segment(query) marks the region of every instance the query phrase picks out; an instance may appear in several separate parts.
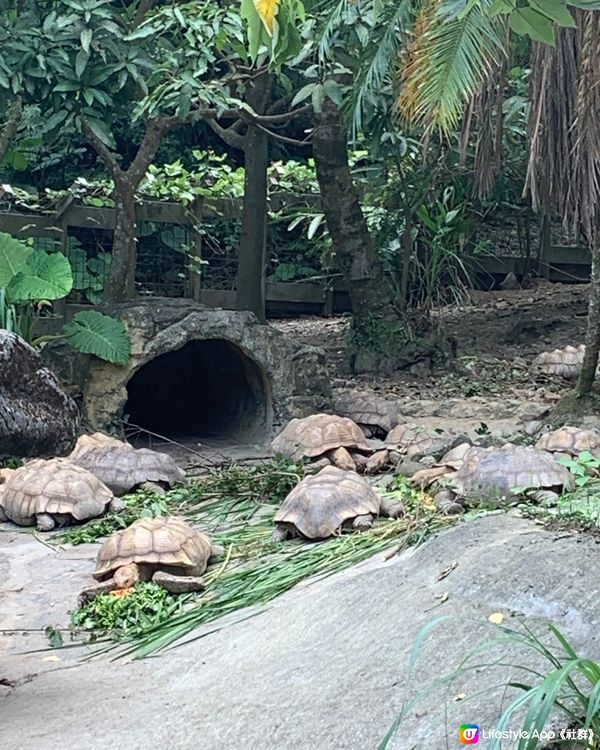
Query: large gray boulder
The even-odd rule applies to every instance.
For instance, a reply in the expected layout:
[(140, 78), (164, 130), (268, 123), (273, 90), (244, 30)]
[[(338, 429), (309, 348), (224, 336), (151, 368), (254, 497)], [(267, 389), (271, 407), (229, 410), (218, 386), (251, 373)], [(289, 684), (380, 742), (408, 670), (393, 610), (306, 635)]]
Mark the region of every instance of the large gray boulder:
[[(0, 562), (1, 677), (13, 687), (0, 702), (2, 748), (8, 750), (46, 750), (84, 746), (90, 750), (153, 748), (176, 750), (375, 750), (406, 701), (458, 667), (471, 651), (499, 634), (487, 619), (494, 613), (504, 614), (504, 626), (519, 628), (521, 622), (542, 633), (548, 620), (556, 623), (583, 657), (600, 658), (600, 598), (597, 592), (600, 546), (594, 536), (547, 530), (530, 521), (508, 515), (491, 515), (469, 523), (461, 523), (420, 547), (387, 560), (385, 554), (337, 575), (302, 584), (266, 607), (234, 613), (228, 620), (208, 624), (192, 633), (193, 641), (153, 658), (132, 663), (112, 662), (105, 657), (78, 664), (75, 649), (43, 653), (45, 625), (64, 626), (79, 591), (89, 580), (97, 545), (51, 551), (28, 535), (9, 533)], [(480, 652), (474, 664), (505, 656), (494, 669), (466, 672), (445, 688), (429, 690), (411, 709), (388, 750), (439, 750), (458, 747), (458, 727), (464, 723), (477, 723), (486, 733), (493, 729), (503, 706), (519, 693), (513, 690), (504, 695), (503, 686), (510, 678), (523, 682), (533, 677), (507, 665), (540, 666), (531, 651), (506, 643)], [(437, 620), (421, 647), (412, 678), (408, 679), (411, 656), (420, 631)], [(505, 742), (502, 750), (514, 750), (515, 743)], [(552, 726), (566, 727), (564, 718)], [(484, 738), (478, 747), (490, 748)]]
[(79, 416), (76, 404), (62, 389), (55, 375), (43, 366), (39, 353), (18, 336), (5, 330), (0, 330), (0, 458), (9, 456), (26, 457), (45, 457), (67, 454), (74, 447), (79, 427)]

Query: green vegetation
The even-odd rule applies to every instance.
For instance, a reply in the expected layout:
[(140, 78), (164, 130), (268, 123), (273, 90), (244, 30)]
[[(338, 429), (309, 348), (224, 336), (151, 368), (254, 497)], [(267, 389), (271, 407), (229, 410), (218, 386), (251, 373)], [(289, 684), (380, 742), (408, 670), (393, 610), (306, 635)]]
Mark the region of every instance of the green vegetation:
[[(523, 675), (523, 680), (512, 680), (505, 686), (522, 692), (502, 712), (496, 726), (498, 733), (509, 729), (523, 733), (516, 750), (538, 750), (540, 746), (539, 734), (549, 728), (551, 718), (560, 714), (563, 727), (572, 729), (575, 740), (559, 746), (593, 750), (596, 746), (595, 739), (587, 742), (584, 730), (591, 730), (594, 738), (600, 737), (600, 664), (589, 658), (581, 657), (556, 626), (549, 623), (550, 641), (524, 624), (518, 629), (501, 625), (493, 626), (497, 635), (474, 648), (454, 671), (438, 678), (417, 693), (416, 697), (404, 705), (401, 712), (380, 744), (378, 750), (387, 750), (391, 740), (401, 729), (403, 720), (418, 708), (421, 700), (437, 687), (450, 686), (457, 680), (473, 672), (494, 671), (497, 667), (510, 668)], [(425, 626), (417, 637), (411, 658), (408, 680), (410, 685), (413, 670), (423, 643), (437, 625), (443, 622), (447, 628), (451, 625), (451, 618), (441, 617)], [(490, 741), (489, 750), (501, 750), (502, 734)], [(499, 649), (503, 653), (491, 661), (484, 656)], [(536, 668), (524, 662), (527, 657), (536, 658)]]

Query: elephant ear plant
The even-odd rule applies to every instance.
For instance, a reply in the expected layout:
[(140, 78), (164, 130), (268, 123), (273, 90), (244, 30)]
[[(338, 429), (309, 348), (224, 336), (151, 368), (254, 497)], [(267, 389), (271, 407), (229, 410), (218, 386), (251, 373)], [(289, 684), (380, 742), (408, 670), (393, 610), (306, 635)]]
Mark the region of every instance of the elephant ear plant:
[(44, 308), (51, 307), (52, 301), (66, 298), (73, 286), (73, 275), (69, 260), (59, 252), (49, 253), (35, 249), (4, 233), (0, 233), (0, 327), (16, 333), (35, 347), (51, 340), (64, 339), (78, 351), (91, 354), (112, 363), (122, 365), (128, 361), (130, 354), (130, 341), (124, 325), (121, 321), (93, 310), (79, 312), (65, 325), (61, 334), (46, 336), (36, 336), (37, 323)]

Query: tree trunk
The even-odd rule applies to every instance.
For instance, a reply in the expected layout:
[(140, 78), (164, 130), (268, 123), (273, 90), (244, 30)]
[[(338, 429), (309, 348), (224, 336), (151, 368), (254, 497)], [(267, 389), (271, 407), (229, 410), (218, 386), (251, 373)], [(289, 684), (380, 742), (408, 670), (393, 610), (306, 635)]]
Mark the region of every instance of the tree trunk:
[(348, 164), (347, 133), (342, 123), (339, 108), (330, 100), (325, 100), (322, 112), (317, 114), (312, 140), (322, 204), (335, 255), (336, 268), (342, 275), (349, 291), (353, 312), (349, 357), (351, 369), (357, 372), (389, 371), (397, 366), (398, 351), (406, 342), (406, 334), (395, 305), (393, 289), (385, 275), (383, 266), (368, 230)]
[(323, 106), (323, 112), (316, 114), (316, 124), (312, 139), (315, 162), (323, 209), (335, 253), (337, 267), (348, 285), (354, 313), (358, 314), (379, 312), (385, 315), (394, 317), (392, 289), (384, 275), (383, 267), (369, 233), (352, 178), (348, 162), (347, 135), (341, 120), (339, 109), (328, 99)]
[(241, 231), (236, 282), (237, 293), (236, 298), (236, 306), (238, 310), (248, 310), (254, 313), (262, 323), (265, 319), (265, 275), (266, 253), (267, 187), (268, 153), (268, 135), (258, 127), (249, 124), (245, 138), (244, 157), (245, 181), (241, 225)]
[[(266, 320), (265, 306), (266, 227), (268, 211), (267, 192), (267, 172), (269, 164), (268, 148), (269, 144), (268, 134), (257, 125), (249, 123), (243, 142), (245, 179), (236, 283), (236, 306), (238, 310), (248, 310), (254, 313), (262, 323)], [(273, 77), (267, 73), (262, 73), (246, 90), (245, 100), (257, 114), (264, 114), (267, 108), (273, 84)]]
[(115, 206), (115, 226), (113, 235), (112, 256), (109, 273), (104, 290), (104, 300), (119, 301), (133, 298), (135, 294), (136, 242), (135, 193), (137, 185), (133, 185), (130, 180), (116, 177), (114, 190)]
[(600, 352), (600, 241), (595, 241), (591, 247), (591, 278), (589, 295), (586, 340), (586, 350), (576, 391), (579, 397), (584, 397), (590, 394), (594, 380)]

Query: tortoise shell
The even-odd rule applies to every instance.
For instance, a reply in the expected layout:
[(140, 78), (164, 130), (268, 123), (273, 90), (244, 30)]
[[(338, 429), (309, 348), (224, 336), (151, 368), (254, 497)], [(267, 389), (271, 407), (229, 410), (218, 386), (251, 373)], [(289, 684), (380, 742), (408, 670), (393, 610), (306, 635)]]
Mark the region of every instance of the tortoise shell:
[(378, 516), (380, 508), (380, 497), (367, 481), (354, 472), (343, 470), (329, 465), (317, 473), (300, 481), (288, 495), (274, 517), (274, 522), (293, 525), (304, 538), (311, 539), (322, 539), (335, 535), (344, 523), (362, 515), (370, 514)]
[(98, 478), (88, 471), (64, 458), (58, 458), (49, 460), (40, 459), (30, 462), (11, 473), (4, 484), (1, 498), (2, 506), (7, 517), (18, 525), (35, 525), (37, 513), (68, 515), (76, 520), (81, 521), (101, 515), (113, 498), (113, 494)]
[(574, 379), (579, 375), (585, 354), (585, 345), (581, 345), (574, 347), (569, 345), (563, 348), (541, 353), (534, 359), (533, 364), (544, 373), (552, 375), (557, 375), (567, 379)]
[(125, 494), (135, 487), (146, 482), (163, 483), (170, 486), (184, 479), (185, 473), (169, 455), (148, 449), (136, 449), (128, 444), (98, 433), (89, 436), (85, 435), (80, 437), (75, 448), (69, 457), (71, 461), (93, 473), (97, 477), (117, 495)]
[(448, 449), (456, 438), (446, 431), (442, 431), (412, 423), (398, 425), (389, 432), (384, 444), (389, 448), (400, 452), (411, 458), (419, 456), (440, 454)]
[(280, 453), (294, 460), (298, 460), (303, 457), (314, 458), (341, 447), (369, 451), (369, 446), (362, 431), (358, 425), (349, 418), (325, 414), (317, 414), (304, 418), (292, 419), (282, 431), (272, 442), (271, 446), (274, 453)]
[(154, 565), (158, 569), (176, 568), (192, 575), (200, 575), (205, 571), (212, 552), (212, 548), (209, 538), (198, 530), (193, 528), (179, 517), (168, 517), (145, 518), (137, 520), (128, 527), (112, 534), (104, 543), (98, 552), (94, 577), (98, 580), (109, 578), (119, 567), (132, 563)]
[(535, 449), (556, 453), (566, 454), (572, 456), (576, 456), (583, 452), (588, 452), (596, 456), (600, 456), (600, 432), (592, 429), (587, 430), (571, 426), (563, 426), (563, 427), (543, 435), (539, 438), (535, 445)]
[(574, 485), (574, 478), (565, 467), (557, 463), (552, 456), (545, 452), (533, 448), (507, 444), (500, 448), (473, 448), (465, 455), (463, 463), (451, 480), (451, 484), (460, 496), (484, 499), (514, 494), (515, 490), (523, 491), (542, 489), (572, 489)]
[(351, 419), (359, 425), (369, 427), (373, 427), (387, 433), (398, 424), (398, 415), (394, 404), (373, 394), (357, 392), (342, 395), (337, 398), (334, 404), (336, 412), (340, 415)]

